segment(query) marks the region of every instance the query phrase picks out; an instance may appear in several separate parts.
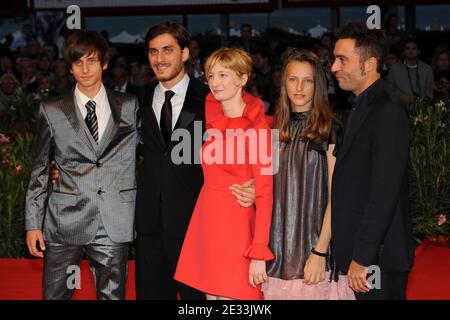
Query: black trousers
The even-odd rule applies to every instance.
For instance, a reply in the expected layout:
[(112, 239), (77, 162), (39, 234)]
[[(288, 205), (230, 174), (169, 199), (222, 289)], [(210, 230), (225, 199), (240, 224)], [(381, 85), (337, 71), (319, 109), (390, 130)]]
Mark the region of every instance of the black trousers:
[(355, 293), (356, 300), (406, 300), (406, 291), (409, 273), (410, 272), (393, 272), (391, 273), (381, 273), (381, 289), (373, 289), (366, 293)]
[(202, 292), (178, 282), (173, 279), (184, 239), (180, 239), (168, 236), (159, 227), (157, 232), (150, 234), (144, 234), (138, 233), (136, 241), (136, 259), (135, 263), (136, 269), (136, 294), (137, 300), (176, 300), (179, 292), (182, 300), (205, 300), (205, 294)]

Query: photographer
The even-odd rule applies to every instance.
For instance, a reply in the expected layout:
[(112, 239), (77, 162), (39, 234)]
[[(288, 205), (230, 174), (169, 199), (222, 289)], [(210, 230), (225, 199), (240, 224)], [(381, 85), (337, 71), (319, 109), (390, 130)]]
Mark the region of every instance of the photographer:
[(443, 101), (447, 104), (449, 104), (450, 102), (449, 98), (450, 88), (450, 71), (448, 70), (440, 70), (435, 76), (435, 80), (433, 84), (434, 97)]

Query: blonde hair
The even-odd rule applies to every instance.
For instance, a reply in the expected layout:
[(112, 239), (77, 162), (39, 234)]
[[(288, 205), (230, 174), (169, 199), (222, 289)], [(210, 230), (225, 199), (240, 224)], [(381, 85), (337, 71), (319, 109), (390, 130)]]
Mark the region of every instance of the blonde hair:
[(239, 48), (220, 48), (212, 53), (207, 59), (205, 66), (205, 72), (207, 79), (209, 73), (212, 68), (216, 63), (220, 63), (224, 67), (236, 72), (239, 76), (246, 75), (250, 78), (252, 69), (252, 59), (250, 55), (245, 51)]

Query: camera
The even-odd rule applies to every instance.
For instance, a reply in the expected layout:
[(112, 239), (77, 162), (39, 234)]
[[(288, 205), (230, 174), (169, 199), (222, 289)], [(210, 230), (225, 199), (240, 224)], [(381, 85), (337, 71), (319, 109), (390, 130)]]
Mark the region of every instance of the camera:
[(445, 84), (443, 80), (441, 80), (443, 79), (439, 80), (436, 84), (438, 90), (441, 91), (445, 89)]

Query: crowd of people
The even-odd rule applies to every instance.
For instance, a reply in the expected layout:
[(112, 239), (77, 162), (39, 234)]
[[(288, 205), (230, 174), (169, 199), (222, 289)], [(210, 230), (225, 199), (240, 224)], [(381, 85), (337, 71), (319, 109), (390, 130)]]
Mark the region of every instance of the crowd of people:
[[(56, 43), (41, 43), (34, 34), (30, 25), (24, 24), (21, 37), (15, 40), (11, 35), (6, 36), (0, 48), (0, 110), (3, 109), (18, 87), (28, 93), (47, 93), (52, 96), (66, 93), (73, 88), (74, 80), (69, 68), (62, 56), (62, 48), (66, 39), (70, 32), (65, 32)], [(387, 16), (384, 30), (388, 39), (389, 53), (383, 66), (382, 77), (388, 80), (391, 97), (410, 105), (419, 97), (436, 97), (448, 103), (450, 88), (450, 54), (445, 45), (436, 44), (433, 56), (421, 56), (420, 46), (415, 37), (398, 29), (397, 15), (391, 14)], [(247, 84), (247, 91), (263, 99), (267, 114), (273, 114), (281, 84), (281, 69), (285, 58), (293, 48), (276, 46), (271, 40), (252, 36), (252, 26), (244, 23), (241, 27), (241, 35), (239, 39), (229, 39), (228, 47), (240, 47), (250, 53), (253, 59), (253, 73)], [(119, 91), (134, 93), (154, 79), (154, 74), (145, 57), (121, 53), (114, 44), (109, 43), (111, 51), (110, 65), (104, 76), (105, 85)], [(318, 55), (326, 72), (328, 96), (334, 110), (345, 110), (347, 94), (340, 89), (330, 69), (333, 59), (333, 52), (336, 39), (333, 33), (325, 32), (310, 49)], [(215, 48), (204, 48), (204, 37), (196, 37), (191, 40), (189, 62), (187, 66), (189, 74), (205, 82), (204, 65), (205, 59)], [(101, 33), (107, 38), (107, 32)]]

